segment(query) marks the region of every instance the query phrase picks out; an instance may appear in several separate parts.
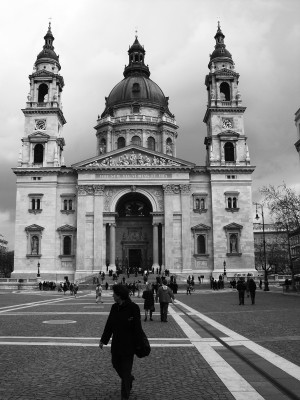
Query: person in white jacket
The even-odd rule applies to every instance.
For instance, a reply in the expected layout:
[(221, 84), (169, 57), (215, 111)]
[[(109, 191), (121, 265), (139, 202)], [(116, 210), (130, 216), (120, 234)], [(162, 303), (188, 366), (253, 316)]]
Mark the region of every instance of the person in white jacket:
[(156, 296), (156, 301), (157, 303), (159, 299), (160, 307), (161, 322), (167, 322), (168, 307), (169, 303), (173, 301), (175, 298), (173, 292), (167, 285), (167, 281), (164, 279), (162, 282), (162, 284), (158, 289)]

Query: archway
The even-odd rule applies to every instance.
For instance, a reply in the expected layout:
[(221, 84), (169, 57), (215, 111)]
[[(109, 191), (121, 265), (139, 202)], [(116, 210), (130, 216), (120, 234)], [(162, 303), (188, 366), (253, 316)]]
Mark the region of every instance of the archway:
[[(145, 270), (152, 268), (153, 260), (153, 244), (152, 207), (150, 200), (143, 194), (136, 192), (131, 192), (123, 195), (118, 201), (115, 208), (117, 214), (116, 218), (115, 239), (115, 258), (116, 268), (123, 271), (132, 273)], [(110, 244), (107, 242), (108, 248)], [(107, 255), (109, 253), (107, 248)]]

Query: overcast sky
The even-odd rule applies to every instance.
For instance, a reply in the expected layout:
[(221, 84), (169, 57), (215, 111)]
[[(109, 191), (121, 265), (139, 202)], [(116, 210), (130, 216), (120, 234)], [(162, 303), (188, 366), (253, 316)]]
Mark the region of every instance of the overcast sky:
[(15, 176), (10, 169), (17, 166), (18, 155), (24, 131), (24, 116), (20, 109), (25, 107), (29, 86), (28, 75), (32, 73), (37, 55), (42, 49), (50, 17), (56, 53), (60, 55), (61, 73), (65, 82), (63, 94), (63, 112), (67, 121), (63, 133), (66, 143), (64, 155), (66, 164), (70, 165), (96, 155), (95, 125), (97, 117), (104, 109), (104, 98), (123, 77), (123, 70), (128, 61), (127, 49), (134, 41), (136, 28), (140, 43), (145, 46), (146, 54), (145, 63), (149, 65), (152, 80), (158, 84), (169, 99), (169, 106), (179, 126), (177, 146), (177, 157), (205, 166), (205, 145), (206, 127), (203, 121), (206, 108), (207, 95), (204, 83), (208, 70), (209, 54), (214, 50), (217, 21), (220, 20), (226, 46), (231, 53), (240, 77), (239, 89), (245, 106), (245, 126), (252, 165), (257, 166), (253, 176), (253, 201), (260, 201), (259, 188), (271, 184), (277, 186), (284, 183), (299, 190), (299, 157), (293, 145), (298, 140), (293, 116), (300, 106), (300, 26), (299, 22), (300, 0), (118, 0), (52, 0), (48, 2), (33, 0), (0, 1), (0, 45), (2, 62), (0, 68), (1, 107), (0, 186), (0, 232), (9, 242), (9, 248), (14, 249), (15, 188)]

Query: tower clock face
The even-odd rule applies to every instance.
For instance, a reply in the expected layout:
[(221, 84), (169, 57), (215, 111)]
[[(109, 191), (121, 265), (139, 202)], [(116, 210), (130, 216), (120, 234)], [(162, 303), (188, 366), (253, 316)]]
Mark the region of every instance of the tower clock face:
[(46, 128), (46, 120), (36, 120), (35, 123), (35, 130), (45, 130)]
[(223, 119), (222, 126), (223, 128), (227, 129), (232, 128), (232, 121), (229, 119)]

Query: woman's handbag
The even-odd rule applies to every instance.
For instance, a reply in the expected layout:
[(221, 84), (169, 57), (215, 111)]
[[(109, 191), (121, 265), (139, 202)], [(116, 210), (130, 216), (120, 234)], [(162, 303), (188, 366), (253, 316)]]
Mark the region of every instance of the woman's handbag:
[(146, 335), (142, 328), (141, 330), (140, 337), (135, 347), (135, 355), (139, 358), (141, 358), (149, 356), (151, 349), (150, 344)]

